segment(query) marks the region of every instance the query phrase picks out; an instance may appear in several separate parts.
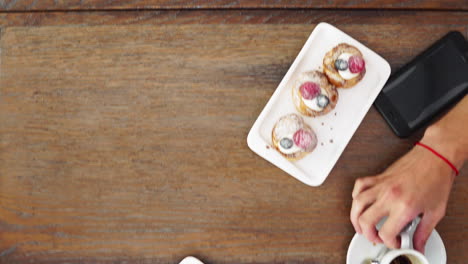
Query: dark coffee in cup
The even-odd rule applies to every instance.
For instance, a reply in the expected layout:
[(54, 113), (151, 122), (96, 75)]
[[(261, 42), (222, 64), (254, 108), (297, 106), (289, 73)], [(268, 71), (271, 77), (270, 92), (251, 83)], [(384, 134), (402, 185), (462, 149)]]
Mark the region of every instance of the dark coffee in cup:
[(412, 261), (406, 256), (402, 255), (400, 256), (399, 256), (392, 260), (390, 264), (415, 264), (417, 263), (412, 263)]

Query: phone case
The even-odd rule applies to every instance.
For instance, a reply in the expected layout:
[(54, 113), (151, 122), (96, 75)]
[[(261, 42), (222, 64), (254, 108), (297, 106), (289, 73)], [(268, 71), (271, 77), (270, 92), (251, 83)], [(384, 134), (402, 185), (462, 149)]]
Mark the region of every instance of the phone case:
[[(375, 101), (374, 105), (397, 136), (404, 138), (410, 136), (413, 132), (426, 125), (436, 116), (447, 109), (465, 96), (468, 89), (468, 73), (465, 87), (448, 90), (444, 96), (443, 101), (439, 102), (439, 101), (428, 109), (428, 112), (433, 113), (420, 120), (411, 127), (400, 112), (397, 105), (393, 105), (387, 96), (384, 88)], [(452, 41), (460, 52), (464, 61), (468, 66), (468, 43), (460, 32), (456, 31), (451, 31), (432, 45), (416, 57), (410, 62), (401, 68), (389, 78), (386, 87), (389, 86), (401, 76), (408, 74), (411, 74), (413, 67), (437, 50), (447, 42)]]

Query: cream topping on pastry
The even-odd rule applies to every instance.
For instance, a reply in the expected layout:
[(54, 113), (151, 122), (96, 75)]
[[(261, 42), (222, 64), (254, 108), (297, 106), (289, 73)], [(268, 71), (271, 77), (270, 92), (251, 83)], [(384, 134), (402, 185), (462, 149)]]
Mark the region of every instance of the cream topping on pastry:
[[(305, 98), (301, 96), (301, 98), (306, 106), (311, 109), (318, 112), (323, 111), (324, 108), (318, 105), (318, 101), (317, 100), (318, 96), (311, 99), (305, 99)], [(301, 85), (307, 82), (315, 82), (316, 80), (308, 75), (304, 74), (301, 74), (298, 79), (296, 83), (298, 90), (301, 86)], [(330, 97), (329, 96), (326, 90), (320, 87), (321, 93), (322, 94), (328, 97)], [(300, 91), (297, 92), (300, 94)]]
[[(315, 111), (323, 111), (324, 108), (318, 105), (318, 96), (310, 100), (303, 98), (302, 99), (305, 105), (309, 108)], [(322, 88), (320, 88), (321, 90), (321, 94), (325, 95), (325, 96), (329, 97), (329, 96), (326, 90)]]
[[(286, 154), (290, 154), (298, 152), (303, 150), (300, 147), (295, 144), (293, 138), (294, 134), (290, 134), (280, 139), (278, 145), (278, 147), (282, 153)], [(288, 148), (290, 149), (283, 148), (283, 147), (280, 142), (283, 139), (285, 138), (290, 139), (292, 143), (292, 147)]]
[[(352, 79), (359, 75), (359, 73), (352, 73), (349, 69), (349, 65), (344, 71), (342, 70), (338, 70), (338, 72), (343, 79), (347, 80)], [(343, 53), (337, 58), (343, 60), (347, 62), (349, 61), (349, 58), (353, 55), (349, 53)]]

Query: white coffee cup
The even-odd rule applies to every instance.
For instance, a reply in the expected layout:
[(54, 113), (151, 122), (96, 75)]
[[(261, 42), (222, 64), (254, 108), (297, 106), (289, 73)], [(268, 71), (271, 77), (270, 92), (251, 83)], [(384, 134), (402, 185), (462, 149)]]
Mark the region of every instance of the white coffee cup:
[(410, 234), (409, 230), (405, 230), (400, 233), (401, 241), (401, 245), (400, 249), (396, 249), (390, 250), (381, 258), (380, 264), (391, 264), (393, 260), (401, 256), (406, 256), (411, 262), (411, 264), (429, 264), (428, 260), (424, 255), (417, 251), (413, 249), (412, 242), (412, 238)]

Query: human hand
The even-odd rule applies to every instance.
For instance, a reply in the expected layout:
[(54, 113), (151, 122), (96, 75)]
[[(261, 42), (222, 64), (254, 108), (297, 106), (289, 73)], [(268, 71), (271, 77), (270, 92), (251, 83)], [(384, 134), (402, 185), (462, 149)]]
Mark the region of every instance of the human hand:
[[(414, 234), (413, 240), (414, 248), (423, 253), (426, 242), (435, 226), (444, 216), (452, 184), (455, 176), (450, 167), (443, 161), (432, 153), (421, 147), (417, 146), (379, 175), (361, 178), (356, 181), (352, 195), (353, 200), (350, 218), (357, 233), (364, 234), (367, 239), (375, 243), (382, 243), (391, 248), (398, 248), (400, 244), (398, 235), (407, 224), (420, 214), (421, 220)], [(376, 231), (376, 224), (385, 216), (389, 216), (380, 230)]]

